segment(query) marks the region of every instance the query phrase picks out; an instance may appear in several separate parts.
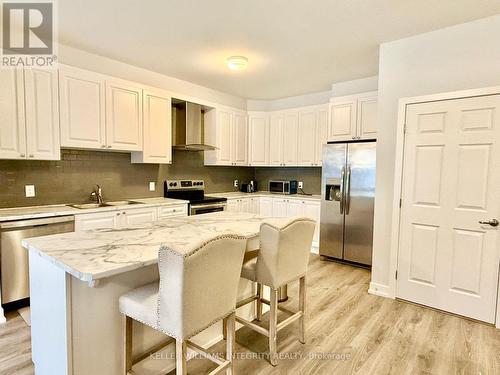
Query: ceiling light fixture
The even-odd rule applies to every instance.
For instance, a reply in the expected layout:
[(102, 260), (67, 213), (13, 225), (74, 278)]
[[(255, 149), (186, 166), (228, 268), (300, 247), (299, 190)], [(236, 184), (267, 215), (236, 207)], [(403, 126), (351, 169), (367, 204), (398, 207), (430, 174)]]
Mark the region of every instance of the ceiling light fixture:
[(239, 71), (244, 70), (247, 68), (248, 64), (248, 58), (243, 56), (232, 56), (227, 59), (227, 64), (228, 68), (235, 71)]

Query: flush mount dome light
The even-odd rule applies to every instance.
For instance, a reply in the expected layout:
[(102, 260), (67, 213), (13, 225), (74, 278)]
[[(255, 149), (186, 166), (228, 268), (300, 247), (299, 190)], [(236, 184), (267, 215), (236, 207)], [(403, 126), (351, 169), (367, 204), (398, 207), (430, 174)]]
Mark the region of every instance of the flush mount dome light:
[(240, 71), (246, 69), (248, 64), (248, 58), (247, 58), (243, 56), (232, 56), (227, 59), (227, 64), (229, 69), (237, 71)]

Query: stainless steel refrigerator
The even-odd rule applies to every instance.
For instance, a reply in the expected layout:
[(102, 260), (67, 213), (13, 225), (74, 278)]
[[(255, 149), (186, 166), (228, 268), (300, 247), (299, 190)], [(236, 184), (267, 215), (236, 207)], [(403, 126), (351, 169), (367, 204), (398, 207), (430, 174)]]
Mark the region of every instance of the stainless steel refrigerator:
[(373, 219), (375, 184), (376, 152), (376, 142), (359, 142), (335, 143), (328, 144), (323, 147), (322, 188), (319, 253), (324, 256), (365, 265), (371, 265), (372, 259)]

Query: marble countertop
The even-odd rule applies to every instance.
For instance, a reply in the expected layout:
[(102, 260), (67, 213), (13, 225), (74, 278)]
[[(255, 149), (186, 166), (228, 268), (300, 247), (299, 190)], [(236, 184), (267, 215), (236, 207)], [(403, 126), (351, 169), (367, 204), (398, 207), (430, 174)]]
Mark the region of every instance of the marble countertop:
[(258, 239), (260, 224), (265, 220), (280, 223), (290, 219), (266, 218), (248, 213), (218, 212), (210, 214), (171, 218), (155, 222), (123, 229), (111, 229), (69, 233), (26, 239), (22, 241), (24, 247), (48, 260), (78, 279), (87, 282), (91, 285), (97, 280), (157, 263), (158, 259), (158, 251), (161, 246), (167, 246), (174, 249), (181, 254), (196, 245), (215, 235), (226, 234), (238, 234), (250, 239)]
[(186, 204), (190, 202), (184, 200), (172, 199), (160, 197), (155, 198), (131, 199), (128, 200), (140, 202), (142, 204), (136, 205), (126, 205), (101, 207), (93, 209), (79, 209), (65, 205), (51, 205), (13, 208), (6, 208), (0, 209), (0, 222), (8, 221), (29, 219), (49, 217), (71, 215), (75, 215), (92, 213), (136, 208), (150, 207), (162, 205)]
[(237, 191), (239, 192), (225, 192), (205, 194), (209, 196), (221, 197), (231, 199), (245, 198), (254, 197), (268, 197), (281, 198), (303, 200), (312, 200), (317, 201), (321, 200), (321, 195), (314, 195), (292, 194), (291, 195), (283, 194), (271, 193), (267, 191), (259, 191), (252, 193), (247, 193)]

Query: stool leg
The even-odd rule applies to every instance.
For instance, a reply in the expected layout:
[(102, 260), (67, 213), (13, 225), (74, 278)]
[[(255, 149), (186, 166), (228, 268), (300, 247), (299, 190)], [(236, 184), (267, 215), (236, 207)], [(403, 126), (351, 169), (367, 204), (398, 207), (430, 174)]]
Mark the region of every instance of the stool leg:
[(259, 283), (257, 283), (257, 295), (258, 299), (256, 301), (256, 312), (257, 318), (256, 316), (257, 321), (261, 321), (262, 319), (262, 309), (263, 303), (262, 305), (261, 299), (263, 296), (263, 285)]
[(234, 357), (235, 337), (235, 312), (225, 319), (226, 330), (227, 334), (226, 351), (226, 360), (229, 360), (231, 363), (226, 372), (227, 375), (232, 375), (234, 372), (234, 360), (233, 355)]
[(123, 334), (124, 358), (124, 362), (123, 366), (124, 370), (124, 375), (128, 374), (132, 367), (132, 329), (133, 319), (123, 314)]
[(305, 344), (305, 325), (306, 303), (306, 281), (305, 277), (303, 277), (299, 279), (299, 309), (302, 313), (302, 315), (299, 319), (299, 341), (303, 344)]
[(186, 357), (187, 353), (187, 341), (184, 341), (176, 340), (176, 374), (179, 375), (187, 375), (187, 361)]
[(277, 344), (277, 310), (278, 306), (277, 295), (277, 290), (271, 287), (270, 298), (270, 310), (269, 333), (269, 341), (270, 361), (271, 365), (276, 366), (277, 364), (277, 348), (276, 350)]

